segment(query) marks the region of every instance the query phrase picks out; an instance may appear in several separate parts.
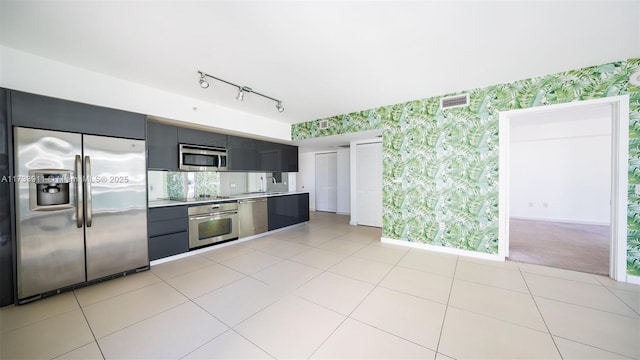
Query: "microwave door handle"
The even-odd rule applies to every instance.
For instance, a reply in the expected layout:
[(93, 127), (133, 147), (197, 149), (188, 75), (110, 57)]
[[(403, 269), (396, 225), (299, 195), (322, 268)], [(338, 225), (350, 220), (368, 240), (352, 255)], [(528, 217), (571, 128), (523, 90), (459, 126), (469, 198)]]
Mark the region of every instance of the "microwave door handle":
[(80, 155), (75, 155), (75, 166), (76, 178), (75, 187), (76, 209), (76, 224), (77, 228), (82, 228), (84, 220), (83, 203), (83, 198), (81, 188), (83, 180), (82, 171), (82, 161)]
[(92, 192), (91, 185), (92, 180), (91, 167), (91, 162), (89, 156), (85, 156), (85, 172), (86, 176), (85, 187), (86, 209), (86, 223), (87, 227), (92, 227), (92, 197), (91, 190)]

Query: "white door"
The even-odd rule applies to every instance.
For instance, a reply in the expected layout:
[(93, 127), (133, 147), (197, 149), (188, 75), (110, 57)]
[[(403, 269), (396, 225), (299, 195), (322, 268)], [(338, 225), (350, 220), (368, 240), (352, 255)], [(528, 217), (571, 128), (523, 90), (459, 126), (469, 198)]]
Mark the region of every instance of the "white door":
[(316, 191), (316, 211), (337, 212), (337, 153), (324, 153), (322, 154), (316, 154), (315, 165)]
[(356, 198), (357, 224), (378, 227), (382, 227), (382, 143), (377, 143), (361, 144), (357, 145), (356, 154)]

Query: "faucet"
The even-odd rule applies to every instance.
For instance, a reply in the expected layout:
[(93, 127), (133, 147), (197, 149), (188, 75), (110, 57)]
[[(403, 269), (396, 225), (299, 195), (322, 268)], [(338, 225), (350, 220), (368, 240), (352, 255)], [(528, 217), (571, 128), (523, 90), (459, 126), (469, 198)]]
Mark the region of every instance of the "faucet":
[(272, 179), (272, 183), (275, 184), (276, 184), (276, 178), (272, 176), (267, 176), (267, 178), (271, 178)]

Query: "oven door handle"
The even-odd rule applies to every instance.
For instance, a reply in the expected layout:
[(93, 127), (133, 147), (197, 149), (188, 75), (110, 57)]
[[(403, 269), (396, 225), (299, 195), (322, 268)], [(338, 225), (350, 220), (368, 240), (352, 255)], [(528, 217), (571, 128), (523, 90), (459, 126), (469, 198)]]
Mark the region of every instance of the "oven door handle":
[(237, 211), (228, 211), (224, 212), (220, 212), (218, 213), (201, 216), (193, 216), (189, 217), (189, 220), (196, 220), (194, 221), (200, 220), (216, 218), (220, 217), (222, 215), (230, 215), (237, 214)]

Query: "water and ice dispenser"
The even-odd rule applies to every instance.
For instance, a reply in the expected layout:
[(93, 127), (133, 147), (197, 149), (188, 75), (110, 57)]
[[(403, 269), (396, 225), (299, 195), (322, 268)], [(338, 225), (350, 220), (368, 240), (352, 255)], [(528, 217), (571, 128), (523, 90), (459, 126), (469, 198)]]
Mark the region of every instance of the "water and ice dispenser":
[(40, 169), (29, 171), (29, 186), (30, 206), (32, 211), (45, 211), (66, 209), (73, 207), (70, 191), (73, 191), (74, 186), (73, 171), (57, 169), (54, 170)]

